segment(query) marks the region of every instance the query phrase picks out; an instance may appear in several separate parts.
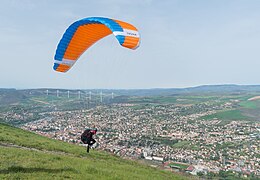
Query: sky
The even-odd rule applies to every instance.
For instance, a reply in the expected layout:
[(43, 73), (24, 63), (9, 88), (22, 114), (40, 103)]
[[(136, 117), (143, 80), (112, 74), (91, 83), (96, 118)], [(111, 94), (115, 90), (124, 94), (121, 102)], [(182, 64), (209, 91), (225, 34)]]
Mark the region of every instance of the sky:
[[(1, 64), (0, 77), (0, 88), (58, 88), (81, 89), (120, 89), (163, 88), (176, 88), (215, 84), (239, 84), (243, 85), (254, 84), (260, 85), (260, 0), (254, 0), (151, 0), (133, 0), (129, 1), (119, 0), (99, 0), (95, 1), (83, 0), (72, 1), (68, 0), (1, 0), (0, 13), (0, 60)], [(93, 16), (107, 17), (128, 22), (136, 26), (141, 35), (141, 46), (136, 50), (131, 50), (121, 47), (113, 35), (102, 39), (92, 46), (83, 54), (72, 68), (66, 74), (52, 70), (56, 48), (63, 34), (70, 24), (80, 19)]]

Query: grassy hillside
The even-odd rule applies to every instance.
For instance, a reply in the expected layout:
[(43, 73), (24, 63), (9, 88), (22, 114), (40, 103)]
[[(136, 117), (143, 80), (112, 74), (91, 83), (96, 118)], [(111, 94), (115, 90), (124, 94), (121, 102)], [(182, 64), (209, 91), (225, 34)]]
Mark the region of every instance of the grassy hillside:
[(118, 157), (99, 151), (93, 150), (88, 154), (85, 153), (85, 148), (80, 146), (70, 144), (63, 142), (50, 139), (16, 128), (8, 126), (9, 125), (0, 124), (0, 179), (114, 179), (186, 179), (188, 178), (168, 172), (156, 169), (139, 163), (134, 161), (124, 160)]

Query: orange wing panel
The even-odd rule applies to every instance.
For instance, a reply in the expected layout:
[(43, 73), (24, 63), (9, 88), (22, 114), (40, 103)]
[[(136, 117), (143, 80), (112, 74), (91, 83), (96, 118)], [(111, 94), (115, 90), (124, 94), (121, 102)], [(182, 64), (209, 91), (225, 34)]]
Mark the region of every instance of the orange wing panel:
[(102, 24), (90, 24), (86, 25), (80, 26), (74, 34), (74, 35), (69, 44), (64, 55), (64, 58), (67, 59), (73, 60), (77, 60), (81, 54), (93, 44), (104, 37), (112, 33), (111, 30), (104, 25)]
[(132, 25), (125, 22), (124, 22), (117, 20), (113, 20), (116, 22), (124, 29), (127, 29), (137, 31), (137, 29)]
[(60, 64), (56, 70), (57, 71), (62, 72), (66, 72), (69, 68), (70, 70), (70, 66), (62, 64)]
[(139, 39), (139, 38), (127, 36), (125, 36), (125, 40), (123, 44), (124, 47), (131, 48), (131, 49), (136, 47), (138, 45)]

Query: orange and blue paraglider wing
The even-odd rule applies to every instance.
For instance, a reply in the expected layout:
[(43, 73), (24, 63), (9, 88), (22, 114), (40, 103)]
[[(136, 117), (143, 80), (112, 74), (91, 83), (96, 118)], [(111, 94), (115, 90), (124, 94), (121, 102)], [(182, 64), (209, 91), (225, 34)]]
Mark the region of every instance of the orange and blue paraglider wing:
[(96, 42), (105, 37), (111, 34), (115, 34), (114, 35), (122, 46), (131, 49), (135, 49), (139, 46), (140, 42), (140, 38), (138, 30), (132, 25), (128, 23), (121, 21), (107, 18), (99, 17), (91, 17), (89, 18), (82, 19), (71, 24), (65, 32), (57, 47), (56, 53), (54, 59), (54, 64), (53, 69), (60, 72), (67, 72), (73, 65), (82, 54), (92, 45)]

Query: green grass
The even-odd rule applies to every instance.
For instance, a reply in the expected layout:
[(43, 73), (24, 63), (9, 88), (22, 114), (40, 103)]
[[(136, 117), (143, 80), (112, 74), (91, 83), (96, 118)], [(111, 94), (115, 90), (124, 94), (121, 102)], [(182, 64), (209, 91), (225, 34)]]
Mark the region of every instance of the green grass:
[(173, 145), (171, 146), (174, 148), (178, 148), (176, 149), (180, 148), (194, 150), (198, 151), (200, 148), (198, 145), (194, 144), (191, 145), (190, 143), (192, 142), (188, 141), (183, 140), (185, 141), (180, 141), (176, 143)]
[(11, 144), (15, 144), (21, 146), (39, 149), (42, 150), (57, 151), (59, 152), (72, 153), (79, 156), (84, 154), (84, 151), (81, 150), (76, 146), (60, 141), (53, 140), (46, 137), (40, 136), (34, 133), (26, 131), (24, 131), (18, 128), (7, 126), (9, 125), (0, 124), (0, 142), (10, 143)]
[(137, 104), (133, 106), (129, 106), (129, 108), (136, 110), (147, 109), (145, 108), (150, 108), (155, 105), (153, 104), (152, 104), (141, 103)]
[(171, 146), (174, 148), (187, 148), (191, 146), (189, 144), (191, 143), (188, 141), (181, 141)]
[(154, 137), (153, 140), (157, 141), (161, 144), (166, 144), (164, 145), (172, 146), (177, 143), (178, 143), (178, 140), (173, 140), (169, 138), (161, 137)]
[(154, 104), (172, 104), (176, 103), (177, 97), (169, 96), (152, 96), (150, 97), (133, 97), (129, 99), (129, 102), (132, 103), (138, 104), (142, 104), (146, 103), (147, 104), (151, 103)]
[(1, 162), (0, 171), (0, 178), (9, 178), (16, 179), (14, 178), (29, 179), (67, 179), (114, 179), (185, 179), (163, 171), (157, 170), (153, 168), (146, 166), (141, 165), (135, 162), (130, 161), (126, 161), (119, 158), (105, 158), (107, 159), (99, 158), (87, 157), (83, 158), (64, 155), (49, 154), (41, 152), (30, 151), (21, 149), (11, 148), (1, 148), (0, 158)]
[(176, 97), (166, 96), (164, 97), (153, 97), (152, 99), (156, 102), (162, 104), (171, 104), (176, 103), (177, 98)]
[(258, 107), (258, 103), (255, 101), (243, 101), (239, 103), (240, 106), (244, 108), (251, 109), (257, 109)]
[(216, 118), (220, 120), (248, 120), (248, 117), (243, 115), (240, 111), (241, 110), (235, 109), (233, 110), (221, 111), (214, 114), (209, 115), (201, 117), (203, 118), (201, 119), (210, 120)]
[(225, 142), (221, 144), (217, 144), (217, 145), (216, 149), (219, 150), (228, 149), (226, 148), (233, 149), (237, 149), (238, 148), (238, 144), (231, 142)]
[[(113, 155), (101, 151), (93, 150), (88, 154), (85, 153), (85, 148), (80, 146), (54, 140), (49, 139), (23, 130), (6, 125), (0, 124), (0, 144), (2, 144), (0, 154), (0, 179), (112, 179), (181, 179), (188, 179), (187, 177), (174, 174), (170, 172), (157, 169), (139, 163), (135, 161), (125, 160)], [(19, 145), (19, 148), (10, 146), (5, 147), (3, 144), (12, 144)]]
[(188, 165), (177, 163), (170, 163), (169, 166), (174, 166), (179, 167), (179, 168), (184, 170), (188, 168), (190, 166)]
[(242, 101), (238, 104), (242, 107), (240, 108), (251, 109), (259, 109), (260, 107), (260, 100), (248, 101), (250, 100), (245, 100), (243, 101)]

